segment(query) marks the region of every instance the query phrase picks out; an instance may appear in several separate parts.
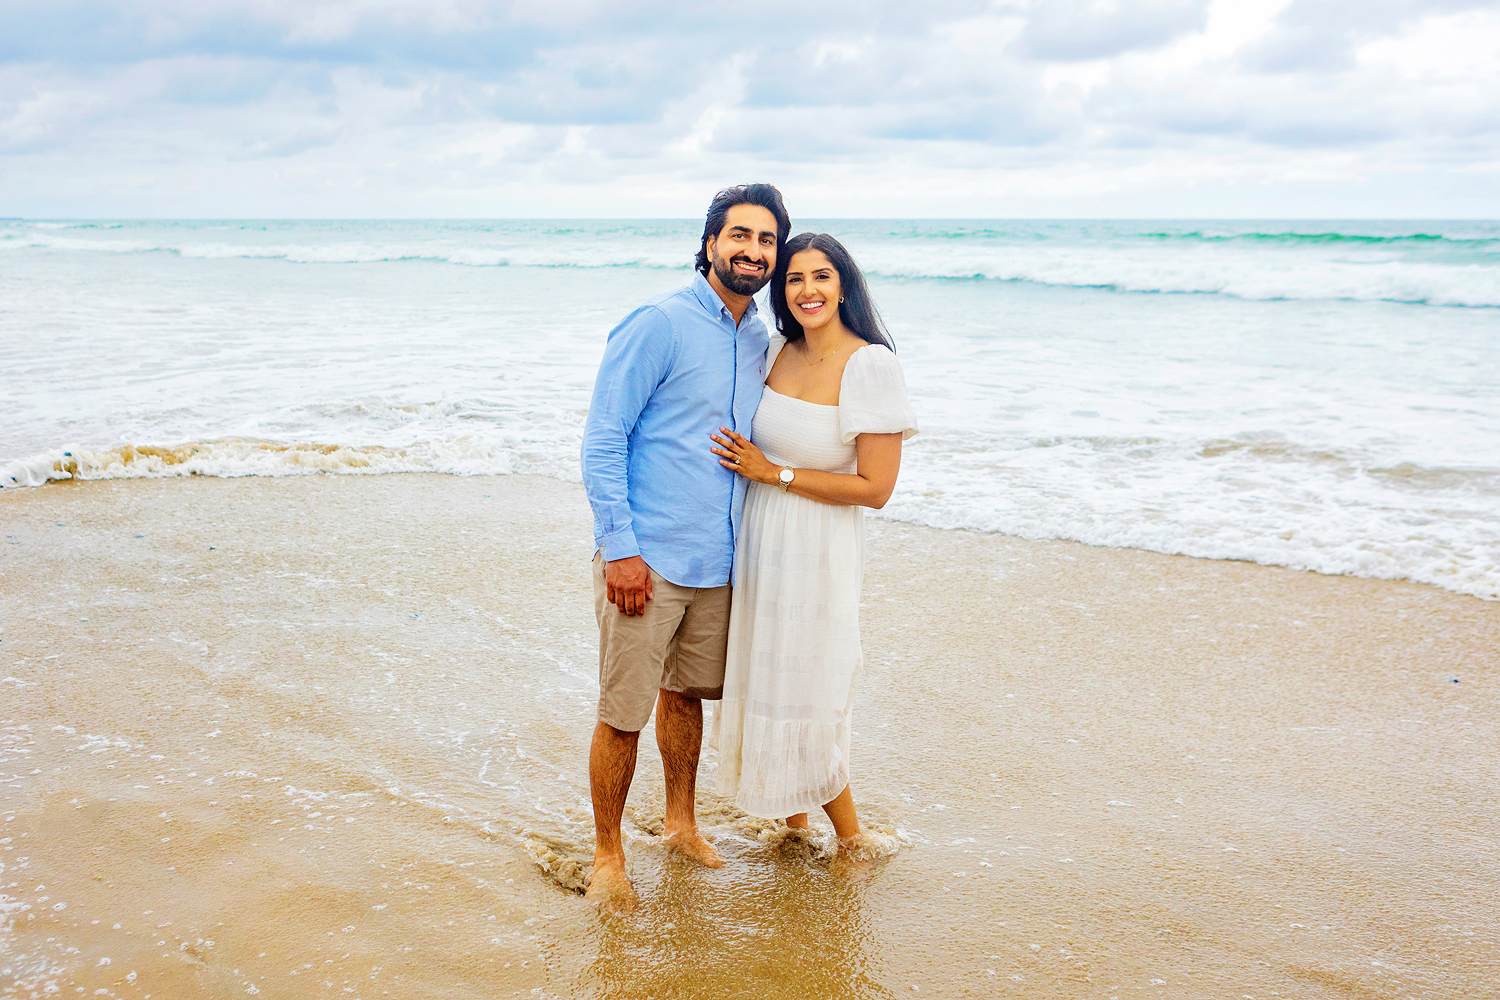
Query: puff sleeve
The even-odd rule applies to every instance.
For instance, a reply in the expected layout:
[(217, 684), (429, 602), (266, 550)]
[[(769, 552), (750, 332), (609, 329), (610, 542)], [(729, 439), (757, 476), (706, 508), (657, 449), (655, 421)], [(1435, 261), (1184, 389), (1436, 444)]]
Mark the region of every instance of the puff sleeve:
[(855, 352), (847, 362), (841, 381), (839, 409), (840, 430), (843, 444), (852, 444), (860, 433), (902, 433), (904, 441), (918, 433), (916, 416), (910, 404), (901, 367), (893, 352), (883, 345), (870, 345)]

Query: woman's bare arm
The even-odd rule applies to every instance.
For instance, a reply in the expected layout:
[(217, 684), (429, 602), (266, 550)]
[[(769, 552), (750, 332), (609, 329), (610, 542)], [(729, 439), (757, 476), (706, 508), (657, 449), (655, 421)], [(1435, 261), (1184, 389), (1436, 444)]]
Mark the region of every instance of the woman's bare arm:
[[(788, 491), (829, 505), (849, 505), (881, 509), (893, 492), (899, 472), (903, 436), (900, 432), (887, 434), (865, 433), (856, 436), (857, 473), (845, 474), (798, 468)], [(759, 448), (741, 435), (721, 427), (721, 435), (710, 435), (718, 446), (712, 449), (725, 467), (752, 481), (779, 486), (779, 473), (783, 467), (769, 462)]]

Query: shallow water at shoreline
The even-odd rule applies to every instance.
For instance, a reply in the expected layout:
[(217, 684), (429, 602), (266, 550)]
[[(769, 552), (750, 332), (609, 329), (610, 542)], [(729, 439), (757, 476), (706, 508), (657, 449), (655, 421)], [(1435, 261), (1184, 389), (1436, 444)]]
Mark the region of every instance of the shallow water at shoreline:
[(1494, 747), (1500, 617), (1494, 605), (1424, 587), (874, 522), (864, 618), (867, 675), (855, 701), (854, 784), (865, 819), (900, 845), (889, 857), (851, 871), (702, 794), (703, 823), (730, 864), (710, 873), (669, 858), (658, 842), (660, 772), (648, 733), (625, 827), (644, 908), (633, 919), (600, 918), (576, 892), (592, 855), (585, 756), (596, 691), (586, 506), (577, 487), (535, 477), (388, 476), (93, 483), (1, 494), (0, 709), (0, 963), (13, 996), (46, 988), (129, 997), (267, 995), (746, 997), (781, 991), (826, 996), (1477, 997), (1500, 973)]

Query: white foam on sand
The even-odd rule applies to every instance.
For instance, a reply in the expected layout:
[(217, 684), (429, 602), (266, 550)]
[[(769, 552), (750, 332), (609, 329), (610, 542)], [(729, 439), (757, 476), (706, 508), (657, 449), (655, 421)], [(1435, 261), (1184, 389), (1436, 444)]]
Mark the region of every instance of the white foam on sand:
[(411, 472), (430, 472), (456, 474), (506, 474), (511, 471), (509, 456), (486, 446), (472, 438), (454, 438), (449, 440), (420, 443), (407, 448), (359, 447), (235, 439), (186, 443), (168, 447), (125, 445), (110, 449), (56, 451), (0, 465), (0, 485), (34, 487), (53, 481), (72, 479), (83, 481), (137, 478), (275, 476), (291, 476), (329, 473), (366, 475)]

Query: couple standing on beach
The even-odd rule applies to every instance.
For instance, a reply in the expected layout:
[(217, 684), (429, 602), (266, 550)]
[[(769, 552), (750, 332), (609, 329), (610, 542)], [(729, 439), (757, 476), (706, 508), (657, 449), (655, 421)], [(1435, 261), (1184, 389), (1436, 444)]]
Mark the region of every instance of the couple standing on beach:
[[(881, 508), (896, 484), (903, 441), (917, 432), (902, 373), (857, 266), (842, 245), (826, 233), (790, 236), (790, 219), (775, 186), (750, 183), (720, 191), (709, 208), (692, 283), (635, 309), (609, 334), (584, 432), (581, 469), (595, 524), (594, 590), (600, 635), (600, 702), (590, 755), (590, 776), (597, 840), (588, 897), (611, 910), (631, 910), (637, 901), (626, 870), (620, 823), (635, 767), (639, 735), (654, 710), (667, 787), (663, 838), (672, 850), (714, 869), (724, 863), (697, 829), (694, 802), (703, 727), (702, 699), (719, 700), (711, 737), (721, 756), (716, 788), (748, 813), (806, 828), (808, 809), (823, 807), (843, 844), (860, 833), (849, 781), (848, 746), (853, 687), (862, 665), (858, 617), (864, 554), (863, 507)], [(768, 283), (778, 335), (769, 336), (752, 296)]]

